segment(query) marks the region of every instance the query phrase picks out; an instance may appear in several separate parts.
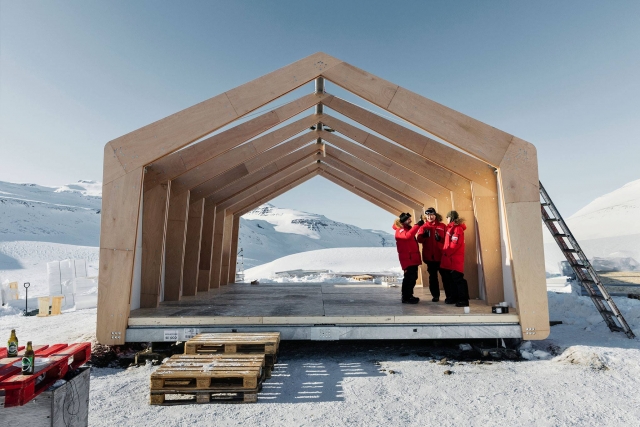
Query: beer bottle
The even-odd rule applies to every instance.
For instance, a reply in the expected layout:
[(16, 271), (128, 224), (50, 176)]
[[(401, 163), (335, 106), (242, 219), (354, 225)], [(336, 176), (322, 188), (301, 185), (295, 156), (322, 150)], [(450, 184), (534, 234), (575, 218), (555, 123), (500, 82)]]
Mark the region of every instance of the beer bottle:
[(15, 329), (11, 329), (11, 334), (8, 341), (7, 350), (7, 357), (17, 357), (18, 355), (18, 339), (15, 332)]
[(22, 375), (29, 375), (33, 374), (35, 370), (34, 368), (35, 356), (34, 352), (32, 348), (32, 342), (28, 340), (26, 349), (24, 355), (22, 359)]

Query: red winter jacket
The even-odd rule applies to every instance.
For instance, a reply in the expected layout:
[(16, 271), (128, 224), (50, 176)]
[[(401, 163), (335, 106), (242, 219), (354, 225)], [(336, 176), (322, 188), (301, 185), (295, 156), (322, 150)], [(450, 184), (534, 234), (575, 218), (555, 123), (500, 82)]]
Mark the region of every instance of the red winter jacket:
[[(444, 244), (446, 232), (446, 225), (436, 220), (433, 223), (427, 222), (419, 229), (417, 236), (417, 241), (422, 244), (422, 258), (424, 262), (432, 261), (441, 262), (442, 250)], [(440, 241), (436, 241), (435, 236), (436, 230), (440, 238)], [(429, 230), (429, 238), (424, 234)]]
[(415, 237), (416, 234), (421, 227), (417, 224), (411, 227), (394, 224), (393, 228), (395, 232), (396, 245), (399, 257), (401, 268), (404, 270), (411, 266), (421, 265), (422, 263), (418, 244)]
[(464, 274), (464, 263), (465, 253), (464, 232), (467, 226), (464, 224), (456, 224), (452, 222), (447, 225), (445, 240), (443, 248), (443, 252), (440, 267), (444, 269), (455, 270)]

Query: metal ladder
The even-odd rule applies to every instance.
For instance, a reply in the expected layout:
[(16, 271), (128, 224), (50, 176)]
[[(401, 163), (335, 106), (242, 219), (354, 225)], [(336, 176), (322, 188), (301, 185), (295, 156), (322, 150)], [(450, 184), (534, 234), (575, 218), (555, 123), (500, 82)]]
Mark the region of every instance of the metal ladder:
[[(539, 185), (542, 200), (541, 205), (542, 218), (564, 255), (576, 274), (576, 278), (581, 282), (611, 331), (618, 332), (624, 332), (630, 340), (636, 337), (602, 283), (599, 277), (561, 216), (541, 183)], [(562, 231), (558, 231), (557, 223)]]

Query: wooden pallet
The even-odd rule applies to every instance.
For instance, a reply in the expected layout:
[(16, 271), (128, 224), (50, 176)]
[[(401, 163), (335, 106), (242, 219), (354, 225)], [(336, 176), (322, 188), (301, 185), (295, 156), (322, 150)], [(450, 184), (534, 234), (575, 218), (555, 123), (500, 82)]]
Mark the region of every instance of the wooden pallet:
[(185, 354), (210, 354), (233, 353), (262, 353), (266, 355), (271, 355), (271, 365), (275, 363), (280, 341), (280, 333), (203, 333), (196, 336), (185, 343)]
[(169, 390), (173, 392), (188, 391), (192, 392), (197, 391), (222, 392), (226, 391), (235, 392), (254, 390), (258, 388), (264, 375), (265, 360), (263, 355), (240, 355), (234, 354), (233, 356), (209, 355), (174, 355), (151, 375), (151, 392), (165, 392)]
[(161, 391), (152, 391), (150, 395), (150, 405), (180, 405), (194, 403), (202, 404), (203, 403), (253, 403), (257, 402), (258, 394), (258, 389), (255, 390), (230, 392), (208, 391), (204, 390), (195, 392), (173, 391), (169, 390)]

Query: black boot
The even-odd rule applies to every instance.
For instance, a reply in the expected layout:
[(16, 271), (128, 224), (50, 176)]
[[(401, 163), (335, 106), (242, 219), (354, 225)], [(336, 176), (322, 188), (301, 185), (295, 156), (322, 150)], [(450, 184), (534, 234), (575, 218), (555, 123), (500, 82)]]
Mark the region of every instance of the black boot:
[(458, 307), (468, 307), (469, 305), (468, 299), (467, 301), (459, 301), (455, 303), (455, 306)]
[(403, 302), (401, 303), (412, 304), (416, 304), (419, 302), (419, 298), (412, 296), (407, 297), (403, 296), (401, 301)]

